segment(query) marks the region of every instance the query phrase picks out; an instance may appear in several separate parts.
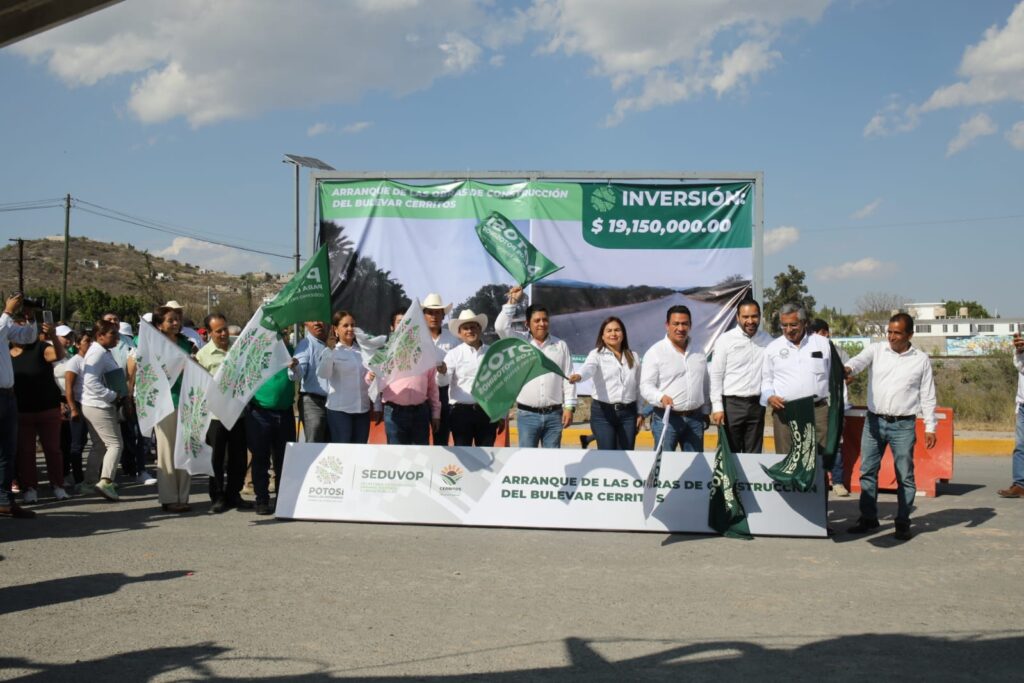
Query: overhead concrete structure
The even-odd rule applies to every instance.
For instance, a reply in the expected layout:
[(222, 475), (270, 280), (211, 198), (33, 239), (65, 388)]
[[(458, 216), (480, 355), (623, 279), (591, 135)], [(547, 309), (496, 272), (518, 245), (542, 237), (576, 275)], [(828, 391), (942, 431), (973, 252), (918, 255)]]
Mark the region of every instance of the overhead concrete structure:
[(121, 0), (13, 0), (0, 3), (0, 48), (117, 3)]

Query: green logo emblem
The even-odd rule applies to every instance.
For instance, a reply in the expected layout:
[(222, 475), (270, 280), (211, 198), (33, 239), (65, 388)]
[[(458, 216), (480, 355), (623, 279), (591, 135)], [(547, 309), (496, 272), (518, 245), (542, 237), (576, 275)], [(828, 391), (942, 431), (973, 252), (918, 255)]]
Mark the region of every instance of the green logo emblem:
[(592, 207), (596, 211), (602, 213), (607, 212), (616, 207), (616, 194), (612, 187), (606, 185), (595, 188), (590, 197)]

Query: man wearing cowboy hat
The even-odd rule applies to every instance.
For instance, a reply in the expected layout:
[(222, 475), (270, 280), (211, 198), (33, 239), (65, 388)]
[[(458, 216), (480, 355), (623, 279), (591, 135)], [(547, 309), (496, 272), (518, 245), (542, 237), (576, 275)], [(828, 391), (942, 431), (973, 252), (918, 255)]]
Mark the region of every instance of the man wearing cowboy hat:
[(503, 421), (494, 423), (478, 404), (472, 393), (473, 384), (480, 364), (488, 348), (482, 341), (482, 332), (488, 322), (486, 314), (476, 314), (467, 308), (455, 319), (449, 322), (450, 331), (457, 334), (463, 342), (446, 354), (444, 361), (438, 368), (439, 376), (446, 374), (449, 380), (449, 393), (451, 430), (455, 446), (493, 446), (496, 434), (503, 428)]
[[(559, 448), (563, 429), (570, 425), (576, 404), (576, 394), (575, 385), (553, 373), (547, 373), (526, 383), (517, 397), (517, 420), (519, 446), (529, 448)], [(567, 343), (549, 334), (549, 315), (546, 308), (533, 304), (526, 309), (527, 328), (525, 333), (512, 330), (512, 320), (517, 304), (523, 296), (523, 287), (517, 286), (510, 289), (507, 304), (503, 306), (495, 322), (495, 329), (501, 338), (517, 336), (526, 340), (559, 366), (566, 377), (573, 374), (572, 358)]]
[[(453, 333), (443, 325), (444, 316), (451, 311), (452, 303), (445, 304), (439, 293), (430, 293), (422, 300), (421, 305), (428, 329), (441, 358), (461, 343), (457, 335)], [(433, 430), (433, 444), (443, 446), (449, 444), (450, 428), (449, 375), (437, 374), (437, 381), (441, 411), (438, 427)]]

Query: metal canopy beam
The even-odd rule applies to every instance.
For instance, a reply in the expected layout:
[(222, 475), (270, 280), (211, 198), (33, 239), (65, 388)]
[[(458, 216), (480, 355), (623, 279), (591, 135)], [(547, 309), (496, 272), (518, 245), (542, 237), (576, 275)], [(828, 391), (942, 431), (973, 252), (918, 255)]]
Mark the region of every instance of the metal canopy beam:
[(14, 0), (0, 4), (0, 48), (81, 17), (119, 2), (121, 0)]

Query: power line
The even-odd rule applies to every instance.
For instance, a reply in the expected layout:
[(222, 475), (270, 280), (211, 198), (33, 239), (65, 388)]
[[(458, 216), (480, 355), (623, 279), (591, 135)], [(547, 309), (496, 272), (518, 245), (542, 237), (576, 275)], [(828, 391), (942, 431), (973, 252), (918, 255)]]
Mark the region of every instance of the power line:
[(1008, 215), (1006, 216), (997, 216), (935, 220), (871, 225), (849, 226), (840, 226), (828, 228), (815, 228), (801, 229), (801, 232), (811, 233), (844, 231), (849, 230), (868, 230), (910, 227), (921, 227), (935, 225), (946, 225), (1000, 221), (1022, 219), (1024, 215)]

